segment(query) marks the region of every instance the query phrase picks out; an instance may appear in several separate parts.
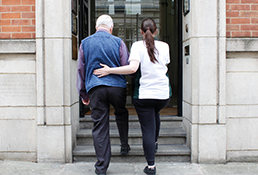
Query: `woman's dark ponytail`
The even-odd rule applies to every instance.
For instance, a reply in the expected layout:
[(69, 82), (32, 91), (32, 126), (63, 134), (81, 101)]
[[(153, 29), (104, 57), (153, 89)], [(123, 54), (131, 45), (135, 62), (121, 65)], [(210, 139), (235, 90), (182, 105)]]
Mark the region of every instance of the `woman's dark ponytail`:
[(144, 33), (145, 35), (144, 40), (146, 44), (147, 49), (149, 57), (150, 57), (150, 61), (154, 63), (158, 61), (155, 56), (156, 51), (157, 51), (155, 47), (154, 41), (154, 37), (151, 35), (153, 35), (157, 28), (156, 29), (156, 24), (154, 20), (150, 18), (147, 18), (143, 20), (141, 25), (141, 29)]

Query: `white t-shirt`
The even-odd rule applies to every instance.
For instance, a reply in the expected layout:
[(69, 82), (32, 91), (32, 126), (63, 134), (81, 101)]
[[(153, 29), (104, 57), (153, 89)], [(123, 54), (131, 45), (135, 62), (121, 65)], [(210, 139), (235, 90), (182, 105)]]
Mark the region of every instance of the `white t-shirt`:
[(170, 59), (169, 48), (168, 44), (164, 42), (155, 40), (154, 42), (157, 50), (155, 56), (155, 58), (159, 61), (154, 63), (150, 61), (146, 46), (144, 41), (138, 41), (132, 44), (129, 60), (129, 61), (134, 60), (136, 60), (140, 62), (141, 73), (139, 92), (139, 99), (168, 99), (169, 97), (169, 80), (167, 76), (166, 75), (167, 71), (167, 67), (166, 65), (170, 63)]

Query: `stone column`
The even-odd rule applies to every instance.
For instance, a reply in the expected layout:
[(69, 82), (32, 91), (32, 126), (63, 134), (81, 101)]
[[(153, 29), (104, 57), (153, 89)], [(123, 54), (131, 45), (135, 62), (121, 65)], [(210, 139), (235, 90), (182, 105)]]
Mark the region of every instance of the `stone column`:
[[(207, 1), (199, 0), (193, 1), (190, 2), (190, 11), (187, 15), (183, 17), (183, 47), (188, 46), (190, 47), (190, 55), (186, 57), (184, 52), (183, 55), (183, 115), (184, 126), (188, 132), (187, 143), (191, 150), (191, 161), (199, 163), (222, 163), (226, 161), (226, 113), (225, 90), (226, 72), (225, 65), (226, 59), (225, 40), (226, 30), (225, 25), (226, 21), (225, 16), (225, 6), (226, 8), (225, 0), (215, 0)], [(186, 28), (188, 28), (188, 32), (186, 32)]]
[[(78, 123), (78, 96), (76, 92), (76, 61), (72, 61), (72, 54), (71, 45), (72, 41), (71, 34), (71, 0), (36, 0), (36, 40), (37, 86), (37, 158), (38, 162), (72, 162), (72, 152), (75, 142), (75, 134)], [(75, 120), (71, 120), (73, 116)]]

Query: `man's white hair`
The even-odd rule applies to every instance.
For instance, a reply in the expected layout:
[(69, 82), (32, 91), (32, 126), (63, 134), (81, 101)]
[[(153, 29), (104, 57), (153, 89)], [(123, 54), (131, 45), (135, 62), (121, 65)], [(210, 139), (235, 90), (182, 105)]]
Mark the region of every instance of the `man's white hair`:
[(109, 30), (112, 26), (113, 28), (113, 19), (108, 15), (104, 14), (104, 15), (99, 16), (96, 22), (96, 27), (103, 26), (108, 27)]

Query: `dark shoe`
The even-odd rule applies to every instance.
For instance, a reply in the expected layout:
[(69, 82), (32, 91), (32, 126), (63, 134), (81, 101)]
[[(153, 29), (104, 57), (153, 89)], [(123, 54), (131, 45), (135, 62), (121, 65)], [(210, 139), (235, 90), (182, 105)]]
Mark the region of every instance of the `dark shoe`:
[(144, 169), (144, 173), (146, 173), (148, 175), (155, 175), (156, 173), (156, 167), (149, 169), (147, 165)]
[(155, 154), (158, 150), (158, 143), (156, 141), (155, 146)]
[(106, 175), (106, 173), (99, 173), (95, 168), (95, 173), (98, 175)]
[(123, 155), (128, 155), (129, 151), (131, 150), (129, 145), (125, 146), (121, 146), (121, 149), (120, 154)]

